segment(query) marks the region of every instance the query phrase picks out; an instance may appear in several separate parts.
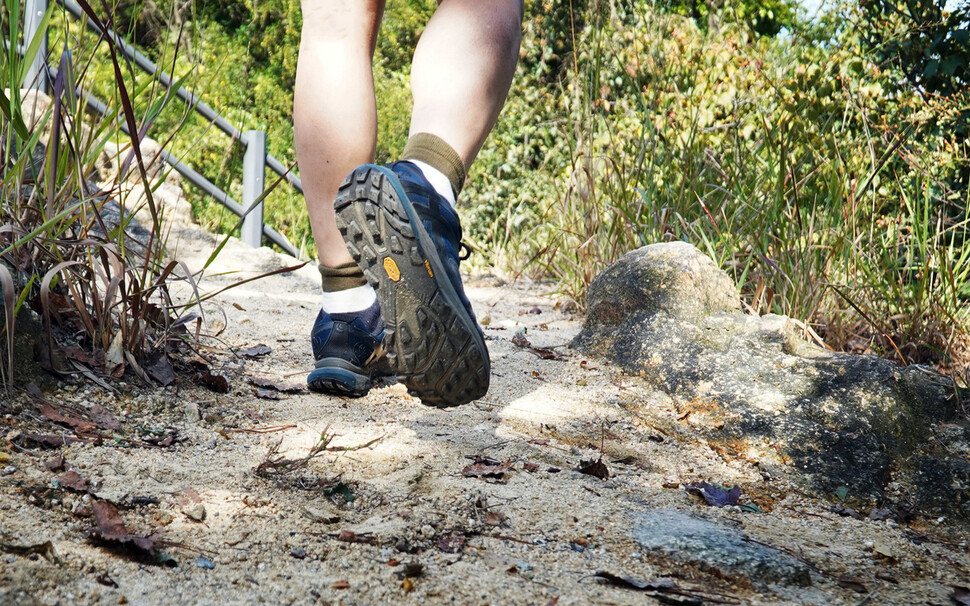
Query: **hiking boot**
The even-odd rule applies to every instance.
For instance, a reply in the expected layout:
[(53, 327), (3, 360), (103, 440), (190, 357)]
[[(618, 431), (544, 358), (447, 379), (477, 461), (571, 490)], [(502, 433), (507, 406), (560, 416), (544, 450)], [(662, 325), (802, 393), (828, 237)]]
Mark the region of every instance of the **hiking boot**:
[(489, 386), (490, 362), (483, 335), (464, 291), (459, 272), (459, 252), (462, 233), (458, 216), (450, 204), (435, 191), (418, 167), (403, 160), (386, 166), (366, 165), (358, 167), (341, 185), (335, 204), (337, 223), (349, 251), (376, 292), (383, 313), (388, 362), (410, 391), (428, 405), (456, 406), (484, 396)]
[[(357, 314), (329, 314), (322, 309), (318, 315), (311, 331), (311, 343), (316, 364), (307, 379), (308, 387), (313, 391), (342, 396), (361, 397), (367, 394), (373, 384), (373, 378), (391, 373), (383, 356), (384, 331), (380, 321), (380, 310), (369, 309)], [(376, 334), (368, 329), (368, 323), (378, 325)], [(377, 321), (364, 322), (369, 311)]]

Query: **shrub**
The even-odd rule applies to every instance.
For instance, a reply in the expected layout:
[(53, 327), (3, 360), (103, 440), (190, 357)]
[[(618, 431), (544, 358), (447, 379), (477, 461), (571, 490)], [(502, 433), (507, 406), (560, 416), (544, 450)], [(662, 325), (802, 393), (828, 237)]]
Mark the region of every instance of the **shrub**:
[[(175, 312), (165, 286), (177, 264), (173, 261), (164, 262), (160, 210), (153, 201), (153, 190), (162, 180), (150, 178), (151, 160), (118, 129), (122, 123), (136, 136), (164, 106), (167, 100), (144, 90), (139, 83), (127, 78), (116, 56), (109, 57), (115, 76), (111, 81), (121, 102), (111, 106), (105, 119), (90, 125), (82, 96), (74, 92), (85, 80), (93, 47), (80, 42), (63, 51), (50, 99), (19, 89), (31, 54), (22, 60), (13, 48), (0, 57), (0, 73), (4, 74), (2, 141), (4, 156), (0, 186), (0, 276), (5, 314), (3, 333), (8, 357), (0, 375), (8, 389), (13, 378), (11, 355), (16, 314), (28, 306), (42, 318), (43, 336), (38, 342), (41, 365), (60, 377), (83, 373), (97, 381), (96, 372), (120, 376), (127, 368), (148, 382), (140, 367), (148, 357), (163, 356), (173, 329), (171, 314)], [(97, 160), (107, 145), (121, 143), (123, 162), (120, 178), (111, 186), (102, 190), (91, 182)], [(0, 12), (3, 28), (15, 44), (20, 36), (18, 1), (8, 1)], [(135, 228), (131, 223), (135, 211), (147, 210), (148, 229)], [(128, 98), (141, 95), (145, 112), (137, 116)], [(51, 48), (66, 47), (68, 42), (54, 38)], [(127, 205), (135, 197), (141, 200), (138, 209)], [(36, 49), (29, 39), (19, 41)]]
[[(851, 24), (859, 22), (859, 11), (847, 7), (828, 25), (799, 29), (786, 39), (753, 36), (745, 25), (723, 24), (718, 32), (703, 33), (692, 20), (654, 12), (646, 2), (602, 4), (577, 20), (574, 55), (562, 64), (558, 93), (516, 90), (492, 148), (484, 151), (479, 196), (486, 208), (476, 210), (480, 238), (493, 240), (504, 226), (519, 269), (557, 279), (562, 293), (581, 303), (590, 279), (622, 253), (647, 243), (679, 238), (697, 244), (734, 277), (751, 309), (789, 314), (836, 348), (878, 351), (907, 362), (942, 360), (967, 327), (968, 254), (962, 244), (967, 225), (967, 192), (952, 189), (952, 174), (967, 167), (967, 150), (940, 128), (966, 107), (966, 93), (950, 98), (921, 96), (866, 56)], [(536, 38), (527, 38), (526, 53), (553, 55), (551, 47), (530, 48)], [(518, 221), (522, 229), (509, 228), (509, 221)]]

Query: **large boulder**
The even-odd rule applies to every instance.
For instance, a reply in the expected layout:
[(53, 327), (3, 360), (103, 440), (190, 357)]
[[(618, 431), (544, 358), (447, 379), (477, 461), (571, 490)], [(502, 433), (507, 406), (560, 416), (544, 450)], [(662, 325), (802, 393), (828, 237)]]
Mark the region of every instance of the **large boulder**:
[(604, 357), (674, 397), (682, 418), (712, 444), (756, 461), (767, 470), (786, 474), (817, 494), (828, 497), (846, 490), (852, 497), (872, 503), (915, 503), (924, 511), (964, 516), (970, 514), (970, 464), (965, 457), (969, 432), (958, 416), (961, 394), (952, 380), (923, 365), (903, 367), (883, 358), (833, 353), (805, 341), (789, 317), (774, 315), (757, 317), (740, 312), (740, 299), (729, 277), (695, 247), (680, 242), (649, 245), (630, 253), (605, 270), (589, 287), (587, 323), (571, 345), (584, 352)]

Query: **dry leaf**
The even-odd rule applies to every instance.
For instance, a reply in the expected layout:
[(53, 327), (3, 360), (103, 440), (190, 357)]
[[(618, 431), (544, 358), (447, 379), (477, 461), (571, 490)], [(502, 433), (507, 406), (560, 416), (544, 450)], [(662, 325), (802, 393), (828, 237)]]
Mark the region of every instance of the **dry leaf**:
[(192, 378), (193, 382), (218, 393), (228, 393), (230, 389), (229, 383), (227, 379), (221, 376), (213, 374), (209, 372), (195, 374)]
[(499, 479), (503, 478), (512, 465), (508, 462), (502, 462), (492, 458), (479, 455), (467, 458), (474, 458), (474, 463), (467, 466), (461, 472), (464, 477), (469, 477), (492, 478)]
[(244, 357), (258, 357), (267, 355), (272, 352), (272, 349), (264, 344), (259, 344), (251, 347), (239, 350), (237, 354)]
[(156, 550), (157, 539), (156, 535), (146, 536), (131, 535), (127, 530), (115, 506), (108, 502), (95, 500), (92, 504), (92, 510), (97, 526), (88, 532), (89, 539), (97, 543), (116, 548), (131, 556), (170, 566), (177, 565), (176, 561)]
[(610, 473), (606, 465), (602, 462), (602, 458), (594, 461), (592, 460), (582, 460), (576, 470), (587, 475), (591, 475), (600, 479), (605, 480), (610, 477)]
[(69, 413), (63, 414), (57, 411), (49, 403), (44, 403), (41, 407), (40, 411), (42, 415), (54, 422), (72, 427), (77, 433), (88, 433), (95, 429), (96, 425), (89, 421), (73, 415)]
[(562, 355), (549, 348), (539, 347), (533, 346), (524, 333), (518, 332), (513, 335), (511, 340), (513, 344), (521, 348), (528, 350), (542, 359), (547, 360), (557, 360), (562, 359)]
[(168, 386), (176, 380), (175, 372), (170, 359), (164, 351), (158, 350), (150, 354), (143, 365), (144, 370), (149, 377), (164, 387)]
[(81, 477), (76, 471), (67, 471), (58, 476), (57, 481), (59, 485), (70, 490), (84, 493), (89, 491), (89, 486), (86, 480)]
[(95, 404), (86, 412), (91, 419), (99, 428), (110, 431), (119, 431), (122, 427), (120, 422), (110, 412)]
[(452, 554), (461, 552), (467, 540), (464, 534), (456, 531), (444, 535), (439, 538), (437, 542), (437, 547), (443, 552)]
[(114, 376), (120, 367), (123, 373), (124, 366), (124, 360), (123, 337), (122, 332), (118, 331), (113, 338), (105, 355), (105, 360), (104, 364), (106, 372)]
[(303, 385), (293, 384), (286, 384), (278, 383), (268, 379), (256, 377), (252, 377), (248, 380), (251, 384), (259, 388), (269, 389), (285, 393), (299, 393), (305, 391), (305, 387)]
[(83, 439), (72, 436), (49, 435), (39, 434), (27, 434), (22, 437), (21, 441), (27, 444), (32, 444), (44, 448), (57, 448), (65, 445), (87, 441), (91, 439)]

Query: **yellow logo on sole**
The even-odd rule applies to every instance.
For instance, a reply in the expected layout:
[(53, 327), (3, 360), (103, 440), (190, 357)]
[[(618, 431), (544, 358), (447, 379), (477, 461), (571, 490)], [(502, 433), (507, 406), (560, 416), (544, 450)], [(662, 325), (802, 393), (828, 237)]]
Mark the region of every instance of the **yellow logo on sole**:
[(383, 264), (384, 269), (388, 276), (392, 281), (396, 282), (400, 281), (401, 277), (401, 273), (396, 263), (393, 259), (389, 257), (385, 257)]
[(425, 260), (424, 264), (429, 275), (432, 279), (434, 277), (433, 273), (430, 267), (429, 261)]

